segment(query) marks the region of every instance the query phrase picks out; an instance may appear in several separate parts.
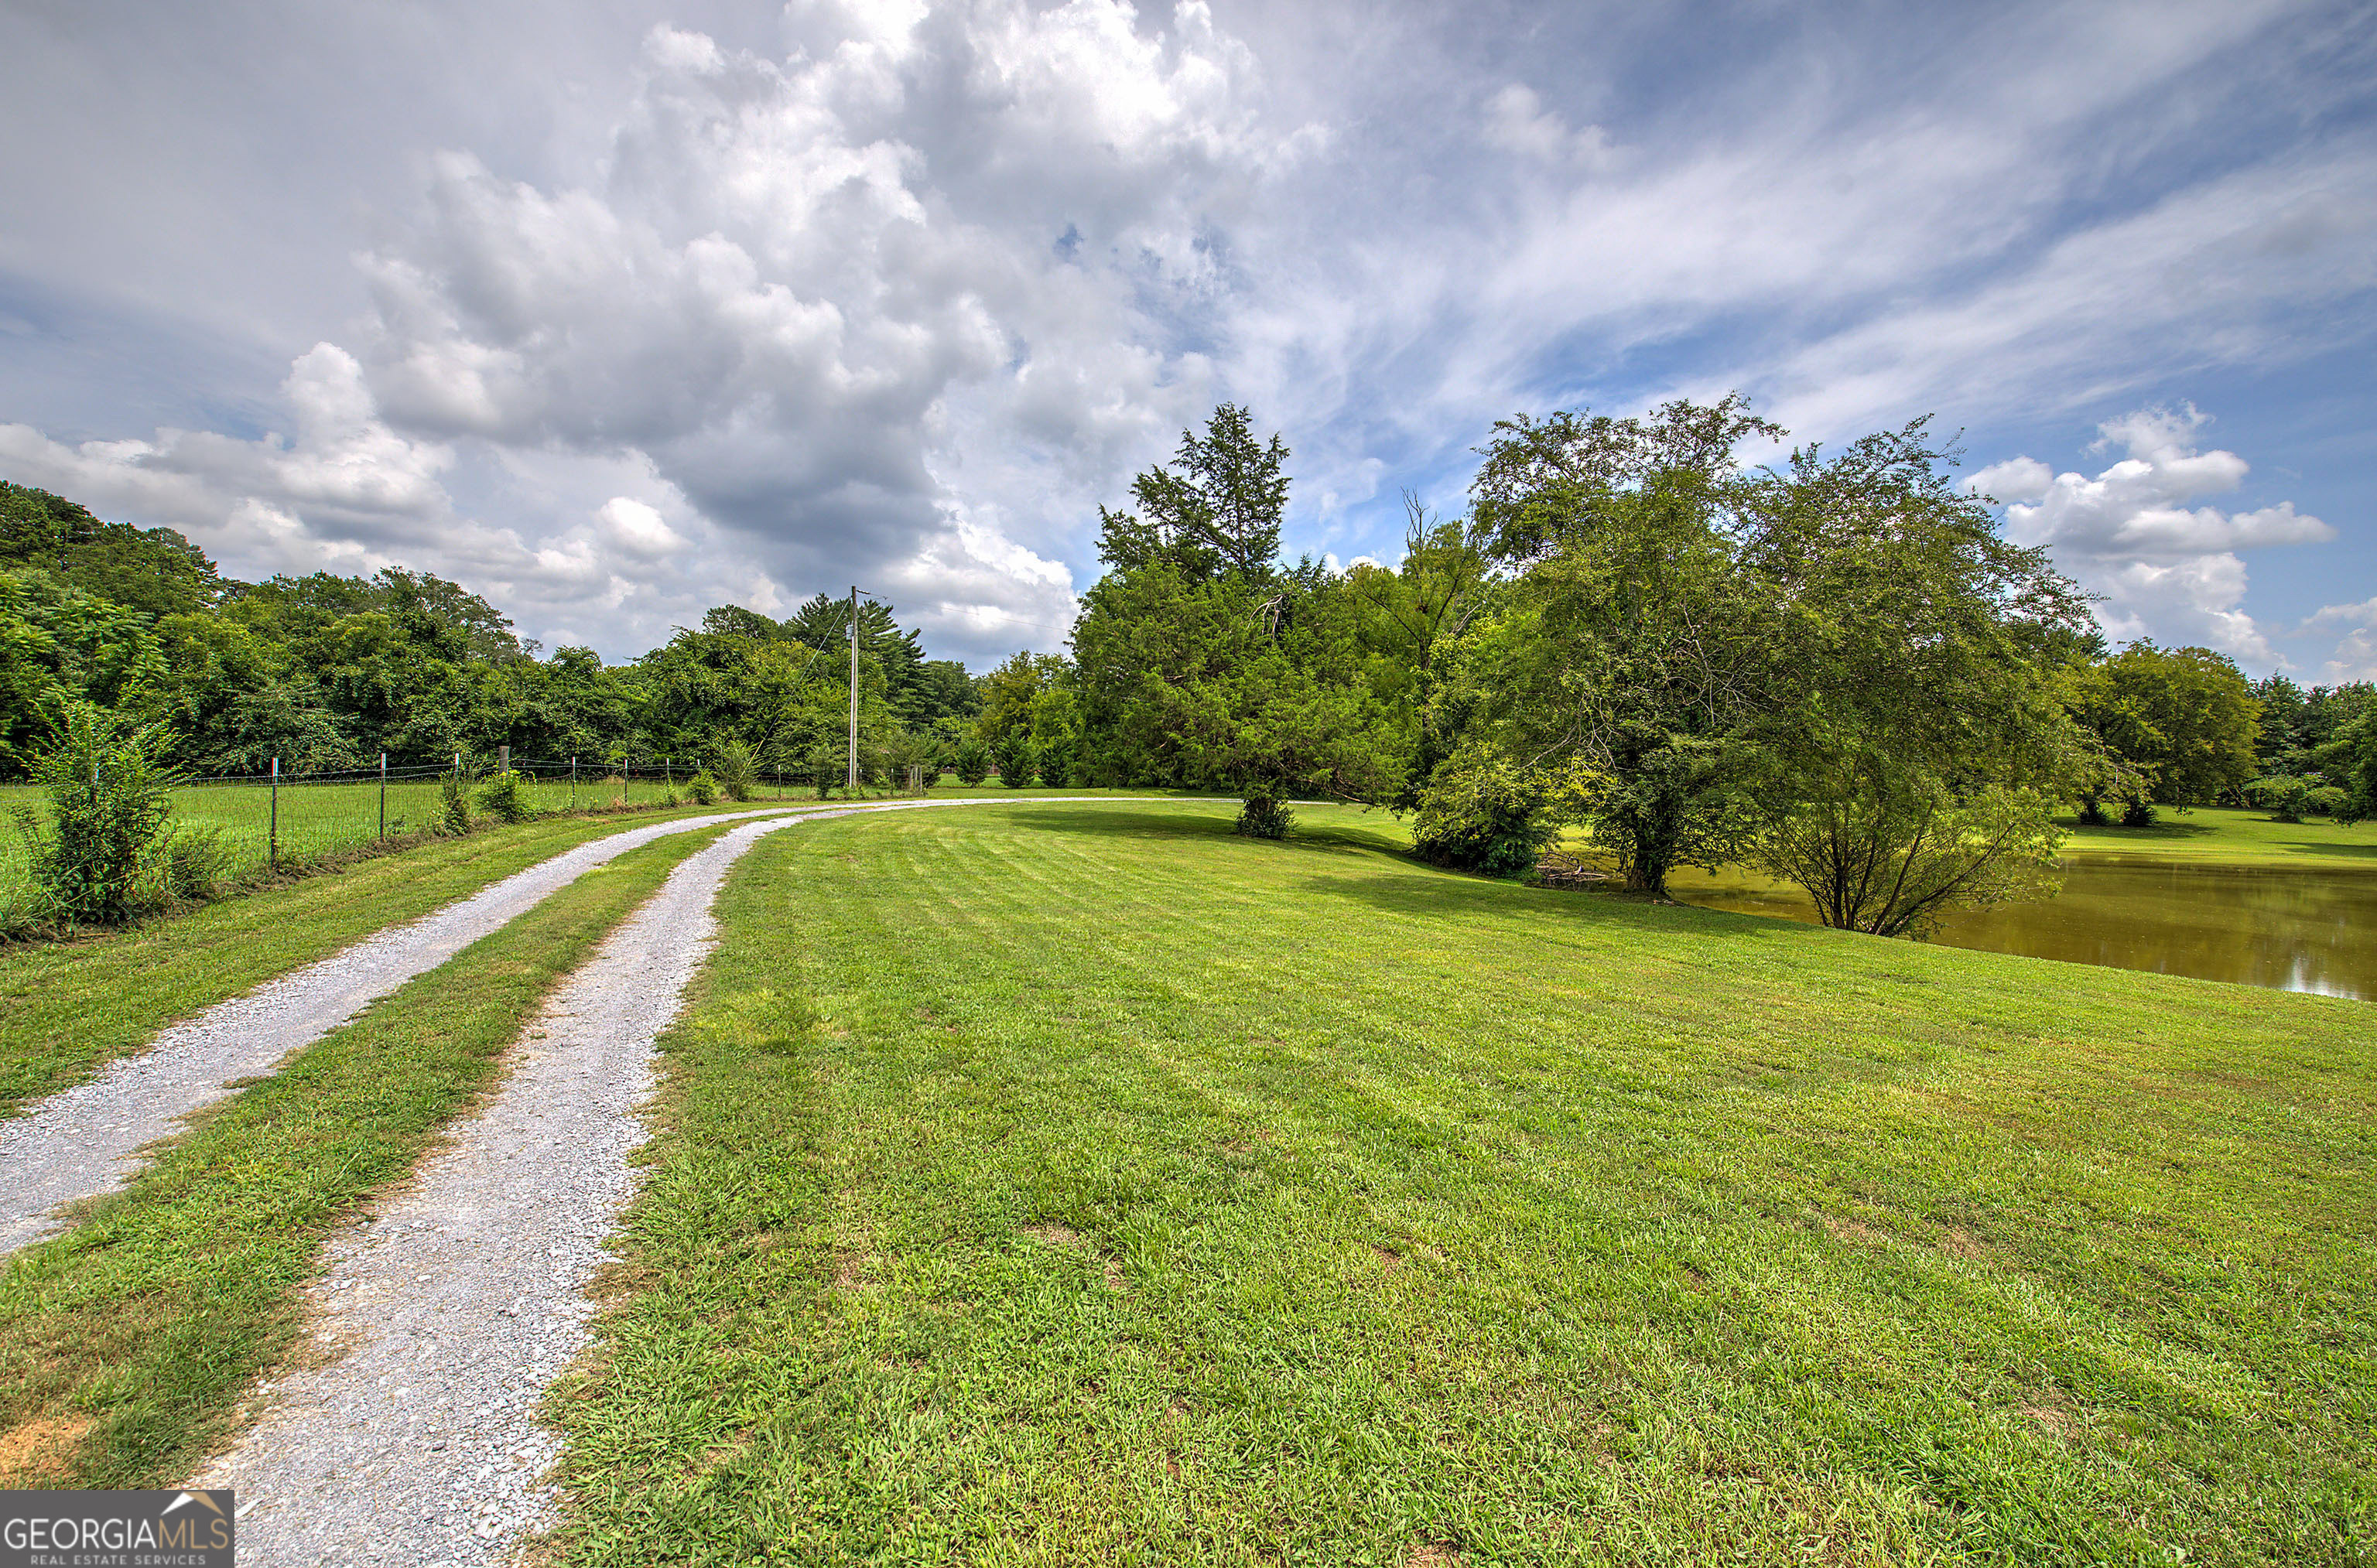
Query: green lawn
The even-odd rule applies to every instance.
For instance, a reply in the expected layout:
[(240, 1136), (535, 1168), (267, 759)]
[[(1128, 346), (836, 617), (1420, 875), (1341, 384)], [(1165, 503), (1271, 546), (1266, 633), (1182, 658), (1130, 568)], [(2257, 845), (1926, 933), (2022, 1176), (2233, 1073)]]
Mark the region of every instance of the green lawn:
[[(729, 802), (625, 816), (562, 815), (513, 826), (489, 824), (468, 837), (436, 839), (383, 858), (360, 860), (322, 875), (224, 900), (125, 931), (96, 933), (67, 943), (0, 944), (0, 1119), (30, 1099), (77, 1082), (118, 1056), (143, 1046), (161, 1028), (400, 921), (416, 917), (591, 838), (685, 815), (816, 802), (813, 791), (790, 790), (780, 803), (770, 788), (758, 790), (747, 807)], [(1009, 797), (1073, 793), (1063, 790), (1003, 791), (936, 789), (935, 798)], [(32, 790), (17, 789), (18, 805), (39, 798)], [(223, 790), (185, 791), (210, 801)], [(189, 810), (177, 804), (177, 820), (191, 820)], [(890, 798), (878, 790), (863, 792), (870, 801)], [(12, 873), (0, 862), (0, 885)]]
[(556, 1548), (571, 1562), (2371, 1562), (2377, 1540), (2377, 1032), (2362, 1004), (1910, 944), (1708, 911), (1454, 877), (1379, 851), (1393, 824), (1320, 808), (1285, 845), (1231, 837), (1228, 806), (1032, 807), (844, 821), (761, 842), (723, 894), (724, 941), (669, 1050), (659, 1138), (591, 1369), (555, 1396), (576, 1499)]
[[(443, 822), (443, 798), (438, 779), (395, 780), (387, 789), (385, 823), (376, 783), (300, 784), (282, 787), (276, 804), (271, 790), (253, 784), (199, 786), (175, 790), (172, 822), (177, 827), (210, 829), (220, 835), (233, 875), (256, 872), (269, 864), (275, 842), (282, 862), (313, 861), (368, 848), (385, 835), (397, 838), (430, 830)], [(576, 785), (563, 778), (537, 780), (523, 791), (534, 810), (558, 813), (620, 803), (647, 807), (661, 805), (670, 791), (660, 778), (596, 778), (591, 772)], [(26, 837), (13, 822), (18, 813), (44, 814), (47, 806), (42, 790), (22, 784), (0, 786), (0, 916), (29, 899)], [(926, 793), (935, 798), (1029, 798), (1050, 795), (1165, 793), (1146, 790), (1089, 790), (1035, 787), (1013, 791), (997, 784), (962, 788), (951, 775)], [(756, 780), (753, 803), (816, 802), (815, 789), (769, 775)], [(866, 789), (862, 799), (891, 799), (888, 790)]]

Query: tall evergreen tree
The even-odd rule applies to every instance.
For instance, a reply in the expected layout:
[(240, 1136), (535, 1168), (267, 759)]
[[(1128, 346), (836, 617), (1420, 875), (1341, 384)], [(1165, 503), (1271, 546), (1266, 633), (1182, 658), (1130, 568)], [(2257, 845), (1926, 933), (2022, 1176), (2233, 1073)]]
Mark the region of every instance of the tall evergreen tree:
[(1284, 467), (1290, 452), (1275, 432), (1267, 444), (1256, 441), (1247, 409), (1225, 402), (1213, 410), (1202, 437), (1187, 430), (1170, 465), (1159, 464), (1137, 477), (1131, 487), (1138, 512), (1117, 512), (1101, 506), (1100, 558), (1117, 570), (1129, 571), (1164, 560), (1191, 581), (1230, 573), (1250, 579), (1268, 576), (1279, 553), (1283, 513), (1290, 487)]

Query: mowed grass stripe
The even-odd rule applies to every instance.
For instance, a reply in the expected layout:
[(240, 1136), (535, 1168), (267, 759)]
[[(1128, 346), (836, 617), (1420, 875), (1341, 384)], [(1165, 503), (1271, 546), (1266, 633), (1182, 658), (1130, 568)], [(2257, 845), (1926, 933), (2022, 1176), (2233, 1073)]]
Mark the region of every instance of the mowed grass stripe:
[(830, 826), (755, 849), (721, 901), (726, 937), (669, 1052), (663, 1135), (596, 1370), (558, 1400), (578, 1505), (561, 1547), (575, 1562), (2361, 1562), (2377, 1550), (2377, 1496), (2365, 1461), (2377, 1420), (2376, 1048), (2361, 1004), (1860, 938), (1769, 921), (1454, 878), (1369, 851), (1375, 823), (1314, 810), (1315, 838), (1265, 846), (1230, 837), (1225, 809), (1017, 810)]
[(281, 1071), (222, 1102), (118, 1195), (96, 1201), (78, 1229), (15, 1254), (0, 1276), (0, 1451), (18, 1467), (6, 1482), (78, 1487), (148, 1487), (175, 1484), (234, 1425), (238, 1405), (256, 1379), (293, 1351), (301, 1328), (298, 1286), (319, 1272), (321, 1239), (406, 1174), (444, 1127), (496, 1082), (503, 1054), (547, 992), (685, 859), (725, 828), (674, 835), (620, 855), (298, 1053)]
[(168, 1025), (340, 950), (377, 932), (432, 911), (588, 840), (695, 812), (538, 821), (444, 839), (124, 931), (60, 943), (0, 944), (0, 1117), (22, 1109), (26, 1102), (82, 1081), (111, 1061), (139, 1049)]

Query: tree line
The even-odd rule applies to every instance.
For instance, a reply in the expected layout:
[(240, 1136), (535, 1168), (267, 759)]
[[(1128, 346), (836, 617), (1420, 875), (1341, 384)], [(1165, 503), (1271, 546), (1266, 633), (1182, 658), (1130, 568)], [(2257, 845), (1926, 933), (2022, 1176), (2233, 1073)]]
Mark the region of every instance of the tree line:
[[(842, 778), (850, 701), (849, 605), (820, 593), (781, 620), (726, 605), (632, 662), (608, 666), (589, 647), (561, 647), (546, 657), (481, 596), (436, 576), (391, 567), (365, 578), (322, 574), (249, 584), (230, 578), (178, 532), (105, 522), (74, 501), (0, 481), (0, 778), (20, 778), (81, 707), (151, 732), (160, 763), (196, 776), (260, 774), (277, 758), (285, 772), (316, 773), (400, 764), (490, 758), (504, 745), (521, 757), (656, 765), (663, 756), (698, 763), (731, 742), (762, 767), (808, 778)], [(861, 758), (870, 777), (887, 776), (954, 750), (982, 703), (974, 682), (959, 661), (926, 658), (915, 630), (902, 630), (882, 606), (862, 602), (858, 616)]]
[[(1463, 517), (1440, 517), (1410, 498), (1403, 560), (1343, 569), (1280, 554), (1289, 450), (1227, 403), (1099, 517), (1101, 565), (1063, 656), (1021, 652), (982, 677), (935, 659), (879, 605), (858, 609), (860, 760), (868, 778), (954, 770), (962, 782), (1190, 788), (1238, 795), (1244, 833), (1284, 834), (1298, 797), (1380, 805), (1410, 817), (1418, 852), (1442, 864), (1499, 875), (1528, 874), (1563, 829), (1581, 826), (1630, 888), (1662, 897), (1677, 866), (1754, 865), (1804, 886), (1830, 924), (1919, 935), (1953, 908), (2037, 896), (2051, 888), (2064, 814), (2141, 826), (2163, 810), (2251, 802), (2283, 818), (2377, 816), (2377, 699), (2368, 683), (2307, 691), (2280, 676), (2254, 683), (2206, 648), (2108, 647), (2083, 594), (2044, 554), (2004, 540), (1989, 502), (1954, 483), (1955, 453), (1921, 422), (1750, 468), (1737, 454), (1784, 433), (1737, 395), (1622, 418), (1580, 410), (1500, 422), (1487, 435)], [(20, 777), (77, 711), (147, 728), (164, 765), (195, 773), (309, 772), (466, 755), (711, 760), (830, 785), (842, 780), (850, 699), (848, 604), (818, 594), (782, 620), (728, 605), (623, 666), (575, 647), (545, 656), (477, 594), (424, 573), (232, 581), (180, 534), (106, 522), (65, 498), (0, 481), (0, 773)]]
[(1736, 457), (1746, 442), (1786, 434), (1736, 395), (1708, 406), (1681, 400), (1630, 419), (1571, 410), (1496, 424), (1461, 517), (1432, 517), (1412, 498), (1402, 563), (1337, 570), (1279, 557), (1288, 450), (1228, 404), (1100, 515), (1101, 578), (1087, 593), (1068, 659), (1020, 654), (988, 677), (974, 736), (1010, 778), (1224, 790), (1242, 797), (1241, 831), (1277, 837), (1299, 795), (1385, 805), (1412, 817), (1419, 852), (1444, 864), (1497, 874), (1527, 873), (1564, 827), (1583, 826), (1629, 887), (1659, 897), (1677, 866), (1749, 863), (1800, 885), (1832, 925), (1919, 935), (1953, 908), (2039, 896), (2052, 889), (2063, 812), (2139, 826), (2161, 810), (2253, 801), (2282, 815), (2377, 816), (2377, 705), (2367, 683), (2306, 692), (2280, 677), (2250, 683), (2228, 658), (2203, 648), (2108, 647), (2080, 589), (2045, 554), (2002, 538), (1989, 502), (1954, 483), (1955, 454), (1921, 422), (1751, 469)]

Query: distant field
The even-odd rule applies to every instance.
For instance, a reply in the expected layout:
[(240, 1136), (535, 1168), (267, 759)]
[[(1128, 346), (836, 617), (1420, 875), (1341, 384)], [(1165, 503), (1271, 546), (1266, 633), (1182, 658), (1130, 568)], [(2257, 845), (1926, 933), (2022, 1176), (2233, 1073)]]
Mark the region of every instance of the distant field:
[[(2377, 865), (2377, 822), (2345, 828), (2329, 822), (2283, 825), (2256, 811), (2208, 808), (2183, 814), (2168, 812), (2162, 823), (2144, 829), (2083, 827), (2070, 821), (2066, 855), (2144, 857), (2198, 863)], [(307, 858), (361, 848), (383, 832), (379, 789), (368, 783), (284, 785), (279, 795), (279, 846), (283, 857)], [(176, 792), (173, 823), (217, 829), (232, 851), (234, 872), (264, 866), (272, 837), (272, 792), (261, 785), (203, 785)], [(668, 790), (661, 779), (590, 777), (573, 788), (567, 779), (535, 782), (528, 792), (541, 811), (599, 805), (621, 799), (639, 804), (658, 803)], [(42, 793), (29, 785), (0, 786), (0, 905), (20, 892), (27, 848), (14, 819), (20, 812), (43, 810)], [(433, 826), (443, 816), (440, 789), (434, 778), (393, 781), (387, 790), (385, 832), (400, 837)], [(1030, 798), (1045, 795), (1149, 795), (1176, 791), (1033, 787), (1012, 790), (995, 781), (966, 788), (946, 774), (927, 793), (936, 798)], [(1408, 827), (1387, 813), (1373, 812), (1362, 818), (1387, 842), (1408, 844)], [(813, 798), (813, 789), (764, 778), (755, 799)], [(1591, 850), (1582, 830), (1564, 836), (1568, 847)]]
[[(376, 840), (383, 831), (379, 787), (371, 782), (284, 785), (278, 793), (278, 843), (281, 857), (305, 859), (359, 849)], [(219, 830), (236, 873), (265, 866), (273, 837), (273, 793), (263, 785), (203, 785), (175, 791), (173, 825)], [(541, 812), (600, 806), (620, 799), (638, 804), (658, 803), (667, 790), (661, 779), (598, 778), (590, 773), (574, 789), (568, 779), (537, 781), (527, 792)], [(16, 823), (18, 813), (44, 811), (42, 792), (30, 786), (0, 786), (0, 905), (22, 894), (27, 863), (26, 837)], [(387, 788), (385, 832), (392, 837), (417, 833), (443, 820), (440, 784), (434, 778), (393, 781)], [(776, 798), (772, 779), (754, 796), (761, 801)], [(786, 794), (797, 798), (803, 791), (787, 788)]]
[(561, 1562), (1533, 1564), (1554, 1562), (2346, 1564), (2377, 1560), (2377, 1190), (2371, 1178), (2377, 1054), (2365, 1004), (1855, 936), (1778, 921), (1450, 875), (1391, 854), (1392, 820), (1321, 807), (1283, 845), (1235, 837), (1226, 803), (1039, 808), (896, 814), (769, 838), (735, 872), (720, 904), (723, 942), (667, 1051), (659, 1135), (591, 1368), (550, 1406), (569, 1437)]
[(2065, 849), (2066, 857), (2133, 856), (2203, 863), (2249, 864), (2273, 868), (2320, 863), (2377, 868), (2377, 821), (2345, 826), (2326, 820), (2293, 824), (2278, 823), (2258, 809), (2201, 808), (2184, 814), (2165, 810), (2158, 824), (2142, 828), (2083, 826), (2067, 818), (2064, 825), (2072, 833)]
[[(370, 783), (285, 784), (278, 794), (278, 845), (281, 858), (303, 860), (361, 849), (383, 834), (379, 787)], [(177, 826), (218, 829), (230, 851), (234, 874), (266, 865), (273, 839), (273, 798), (269, 788), (252, 784), (209, 784), (177, 790), (172, 822)], [(529, 798), (541, 812), (598, 807), (618, 801), (651, 806), (663, 801), (673, 784), (661, 778), (598, 777), (590, 772), (574, 788), (567, 778), (539, 780), (528, 789)], [(29, 785), (0, 785), (0, 914), (27, 895), (27, 840), (16, 819), (21, 814), (45, 811), (42, 792)], [(417, 833), (442, 821), (443, 801), (438, 780), (432, 778), (391, 781), (387, 790), (385, 832), (389, 837)], [(995, 781), (971, 788), (957, 785), (954, 775), (926, 791), (935, 798), (1029, 798), (1045, 795), (1166, 793), (1138, 790), (1108, 791), (1048, 788), (1006, 789)], [(815, 800), (814, 788), (763, 776), (752, 793), (754, 802)], [(867, 799), (884, 799), (890, 791), (874, 788), (861, 792)], [(683, 778), (672, 781), (682, 797)]]

